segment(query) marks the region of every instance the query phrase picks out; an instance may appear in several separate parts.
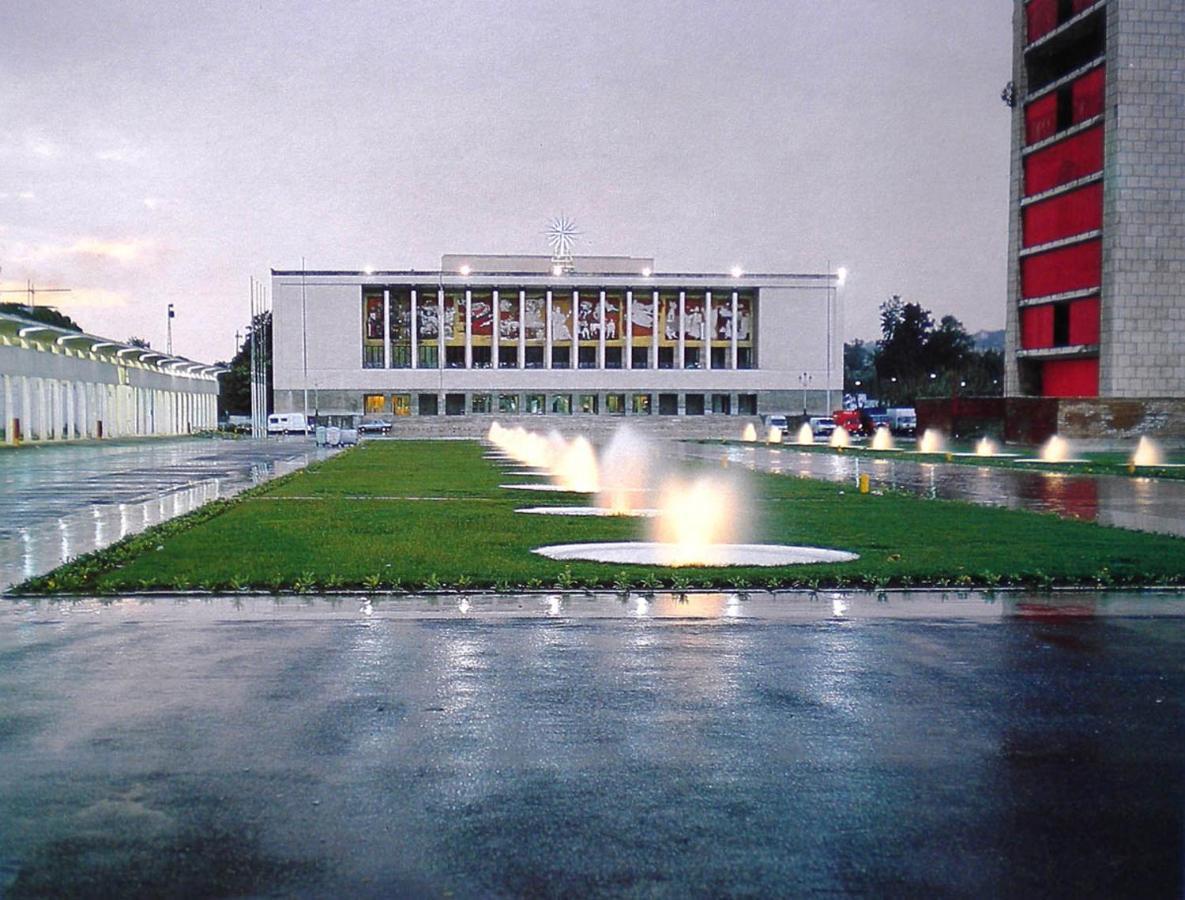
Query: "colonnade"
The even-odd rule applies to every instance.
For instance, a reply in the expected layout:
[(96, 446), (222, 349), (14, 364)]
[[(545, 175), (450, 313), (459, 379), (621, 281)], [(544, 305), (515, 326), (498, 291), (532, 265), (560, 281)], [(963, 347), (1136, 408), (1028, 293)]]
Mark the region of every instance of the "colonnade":
[[(542, 359), (534, 368), (675, 368), (752, 368), (754, 304), (750, 295), (741, 296), (738, 291), (698, 291), (692, 296), (686, 291), (619, 291), (621, 304), (616, 316), (607, 316), (607, 291), (602, 289), (562, 291), (562, 301), (549, 289), (541, 293), (537, 338), (528, 337), (528, 291), (466, 288), (453, 299), (461, 306), (461, 338), (447, 336), (446, 290), (443, 286), (432, 289), (410, 287), (410, 355), (407, 365), (394, 365), (391, 339), (382, 340), (382, 358), (374, 368), (448, 368), (447, 349), (464, 347), (463, 368), (527, 368), (527, 346), (542, 346)], [(475, 333), (475, 290), (492, 295), (492, 330), (483, 343), (490, 348), (490, 359), (482, 366), (474, 364)], [(382, 334), (391, 336), (393, 289), (385, 288), (382, 295)], [(437, 326), (432, 337), (420, 337), (421, 310), (431, 308)], [(594, 314), (589, 320), (591, 336), (581, 337), (580, 302), (592, 301)], [(508, 340), (500, 337), (501, 307), (509, 299), (513, 311), (506, 317), (516, 335)], [(421, 345), (437, 348), (436, 361), (427, 366), (419, 359)], [(623, 348), (620, 364), (607, 365), (607, 348), (612, 345)], [(595, 349), (595, 361), (585, 366), (574, 356), (582, 349)], [(572, 354), (564, 365), (554, 365), (553, 352), (562, 347)], [(670, 365), (659, 364), (660, 347), (671, 348)], [(636, 319), (649, 334), (634, 336)], [(642, 360), (635, 363), (635, 348), (647, 350)], [(723, 351), (719, 360), (713, 362), (712, 347)], [(670, 309), (659, 298), (664, 293), (669, 295)], [(612, 322), (618, 331), (611, 337), (608, 327)], [(693, 302), (698, 316), (688, 314)], [(725, 324), (717, 329), (717, 315)]]
[(0, 398), (5, 443), (13, 444), (19, 441), (47, 441), (139, 435), (176, 435), (214, 429), (217, 424), (217, 394), (135, 387), (131, 385), (3, 374)]

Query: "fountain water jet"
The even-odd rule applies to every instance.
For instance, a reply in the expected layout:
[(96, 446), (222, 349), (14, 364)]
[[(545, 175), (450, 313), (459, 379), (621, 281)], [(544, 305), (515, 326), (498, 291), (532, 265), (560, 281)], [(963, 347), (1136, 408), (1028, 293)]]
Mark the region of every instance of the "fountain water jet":
[(844, 427), (837, 427), (832, 433), (828, 442), (830, 447), (842, 449), (850, 447), (851, 443), (851, 439), (848, 430)]
[(1070, 457), (1070, 446), (1068, 441), (1058, 435), (1052, 435), (1043, 446), (1040, 455), (1043, 462), (1066, 462)]
[(767, 443), (772, 444), (782, 444), (782, 429), (777, 426), (772, 426), (768, 429), (767, 436)]
[(749, 423), (743, 428), (741, 440), (745, 442), (756, 442), (757, 438), (757, 434), (756, 429), (753, 423)]
[(983, 457), (992, 457), (997, 455), (998, 449), (994, 441), (989, 438), (985, 437), (976, 442), (975, 455)]
[(805, 446), (814, 444), (814, 434), (809, 423), (803, 423), (798, 430), (797, 435), (796, 444)]
[(875, 431), (871, 445), (872, 450), (887, 451), (895, 449), (893, 438), (889, 428), (880, 425)]
[(626, 516), (640, 506), (654, 483), (658, 466), (657, 451), (653, 443), (645, 439), (632, 428), (623, 425), (616, 430), (613, 436), (602, 452), (601, 478), (598, 505)]
[(942, 433), (936, 429), (926, 429), (918, 443), (918, 452), (930, 454), (939, 453), (943, 452), (945, 444), (945, 439)]
[(596, 493), (600, 487), (599, 468), (596, 455), (590, 443), (581, 435), (569, 442), (565, 442), (561, 439), (553, 454), (554, 462), (551, 468), (553, 482), (560, 486), (576, 492)]
[(1164, 462), (1163, 455), (1158, 445), (1146, 436), (1141, 436), (1131, 459), (1132, 466), (1151, 467), (1162, 466)]

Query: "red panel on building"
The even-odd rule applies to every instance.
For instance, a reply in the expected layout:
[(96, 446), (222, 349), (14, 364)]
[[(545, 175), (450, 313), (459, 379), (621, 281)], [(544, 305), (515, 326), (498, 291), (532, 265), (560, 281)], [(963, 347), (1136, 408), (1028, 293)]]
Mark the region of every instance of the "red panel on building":
[(1025, 177), (1025, 196), (1031, 196), (1103, 170), (1103, 128), (1101, 124), (1029, 155), (1024, 161)]
[(1102, 114), (1104, 106), (1105, 78), (1105, 69), (1101, 66), (1076, 79), (1071, 86), (1072, 108), (1072, 122), (1076, 124), (1097, 115)]
[(1067, 193), (1059, 195), (1024, 208), (1023, 213), (1023, 238), (1025, 247), (1035, 246), (1101, 228), (1102, 220), (1102, 185), (1097, 182)]
[(1072, 14), (1076, 15), (1095, 4), (1099, 0), (1072, 0)]
[(1088, 288), (1098, 288), (1101, 283), (1101, 241), (1097, 239), (1021, 258), (1021, 277), (1022, 297), (1027, 298), (1039, 297)]
[(1097, 296), (1074, 301), (1069, 306), (1069, 344), (1074, 345), (1094, 345), (1099, 343), (1100, 331), (1100, 302)]
[(1025, 106), (1025, 142), (1027, 146), (1053, 136), (1056, 132), (1057, 118), (1057, 94), (1048, 94)]
[(1098, 383), (1099, 365), (1097, 357), (1089, 359), (1051, 360), (1042, 363), (1042, 395), (1050, 397), (1090, 397), (1098, 395)]
[(1021, 340), (1021, 348), (1026, 350), (1048, 348), (1053, 346), (1053, 305), (1027, 307), (1020, 309)]
[(1032, 0), (1026, 8), (1027, 20), (1027, 38), (1030, 43), (1037, 40), (1058, 26), (1058, 0)]

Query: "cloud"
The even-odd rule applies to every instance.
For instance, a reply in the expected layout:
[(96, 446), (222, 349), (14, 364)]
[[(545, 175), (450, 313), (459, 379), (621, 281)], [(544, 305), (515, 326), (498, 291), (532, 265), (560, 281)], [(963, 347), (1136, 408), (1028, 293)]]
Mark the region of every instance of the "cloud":
[(149, 242), (138, 240), (114, 241), (106, 241), (89, 237), (80, 239), (65, 252), (78, 255), (95, 256), (113, 259), (125, 263), (135, 260), (150, 246)]
[(135, 162), (143, 158), (145, 154), (143, 149), (126, 146), (121, 147), (111, 148), (100, 150), (95, 153), (95, 158), (101, 161), (125, 163), (130, 163)]
[[(99, 287), (72, 287), (68, 291), (37, 293), (36, 298), (37, 305), (51, 305), (58, 308), (114, 308), (128, 306), (131, 300), (127, 292)], [(25, 281), (8, 280), (0, 282), (0, 297), (7, 302), (25, 302), (27, 285)], [(38, 282), (36, 286), (41, 289), (49, 287), (58, 287), (59, 283), (52, 282), (44, 284)]]
[(26, 150), (33, 155), (42, 158), (53, 158), (59, 156), (61, 152), (60, 148), (52, 142), (46, 139), (36, 136), (27, 136), (25, 142)]
[(72, 244), (58, 243), (42, 243), (38, 244), (18, 243), (13, 246), (10, 252), (10, 257), (15, 263), (40, 263), (69, 257), (94, 258), (115, 261), (124, 264), (134, 262), (154, 246), (153, 242), (141, 239), (115, 240), (106, 240), (88, 236), (77, 239)]
[(71, 288), (70, 292), (50, 295), (54, 298), (51, 302), (60, 309), (104, 308), (123, 307), (128, 305), (131, 299), (126, 292), (101, 288), (81, 287), (83, 288)]

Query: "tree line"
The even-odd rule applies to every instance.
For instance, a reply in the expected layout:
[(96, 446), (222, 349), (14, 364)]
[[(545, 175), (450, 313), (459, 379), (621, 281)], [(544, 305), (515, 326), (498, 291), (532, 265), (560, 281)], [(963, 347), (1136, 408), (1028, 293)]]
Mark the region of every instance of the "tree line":
[(906, 302), (898, 295), (893, 295), (880, 306), (881, 340), (867, 342), (858, 339), (844, 345), (844, 387), (847, 394), (863, 393), (876, 398), (885, 406), (910, 406), (919, 398), (962, 396), (1001, 396), (1003, 389), (1003, 353), (995, 349), (977, 349), (974, 339), (955, 316), (945, 315), (935, 324), (932, 313), (919, 304)]

